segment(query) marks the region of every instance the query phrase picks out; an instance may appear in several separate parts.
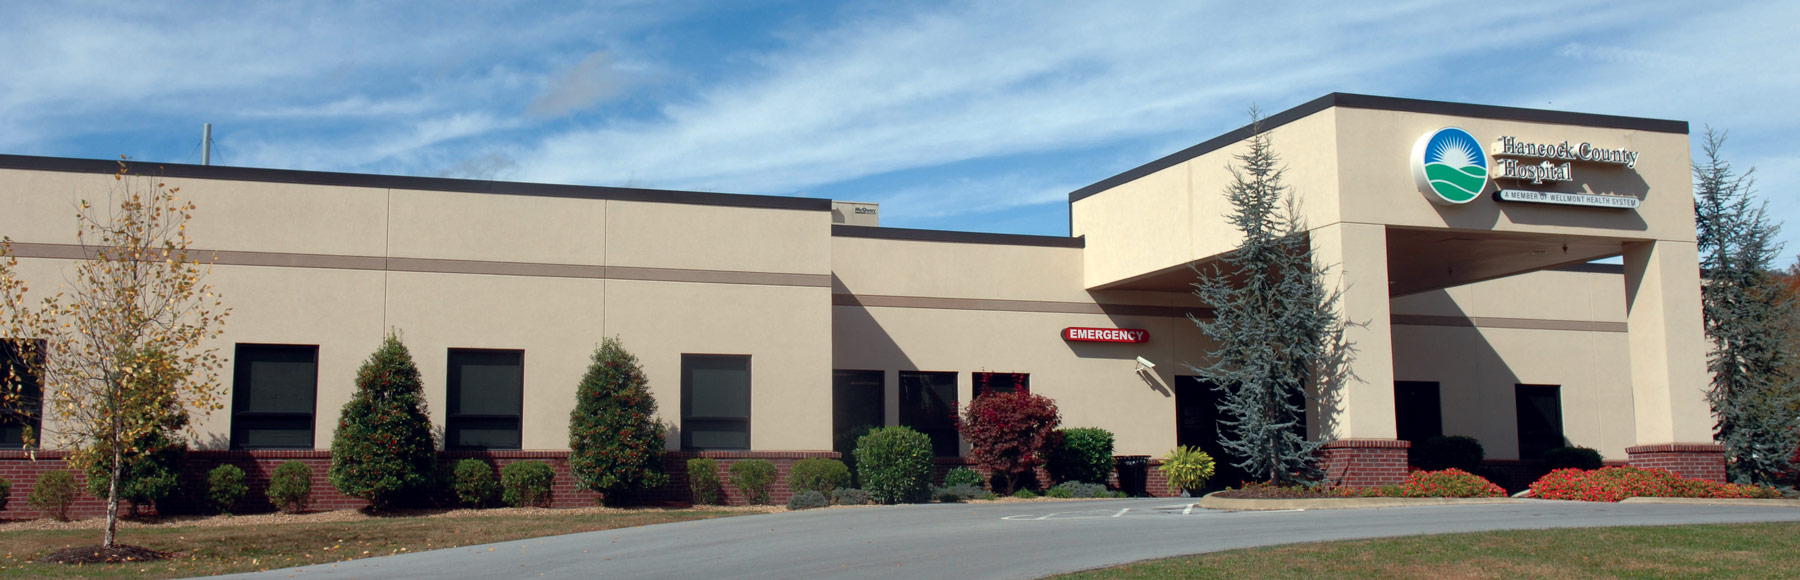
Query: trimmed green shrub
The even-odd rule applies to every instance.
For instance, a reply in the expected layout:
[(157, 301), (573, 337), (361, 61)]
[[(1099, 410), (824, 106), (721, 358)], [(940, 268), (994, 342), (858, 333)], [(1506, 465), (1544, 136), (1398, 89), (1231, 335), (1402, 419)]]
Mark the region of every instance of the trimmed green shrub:
[(1072, 481), (1103, 484), (1109, 480), (1114, 468), (1114, 437), (1111, 432), (1100, 428), (1068, 428), (1057, 430), (1052, 436), (1046, 465), (1046, 469), (1054, 480), (1061, 482)]
[(947, 472), (944, 481), (944, 487), (971, 486), (980, 489), (986, 489), (986, 478), (979, 472), (973, 469), (965, 467), (957, 467)]
[(1165, 473), (1169, 485), (1182, 490), (1199, 490), (1204, 488), (1205, 482), (1214, 475), (1216, 466), (1213, 458), (1198, 447), (1178, 446), (1173, 450), (1158, 469)]
[(1418, 442), (1411, 447), (1409, 457), (1413, 466), (1426, 471), (1436, 471), (1453, 468), (1469, 472), (1478, 471), (1485, 456), (1484, 449), (1478, 440), (1467, 436), (1434, 436)]
[(389, 332), (381, 346), (361, 365), (356, 380), (357, 390), (342, 409), (331, 447), (332, 462), (328, 471), (329, 480), (336, 489), (345, 495), (364, 499), (377, 511), (394, 508), (401, 499), (429, 496), (422, 492), (432, 487), (437, 469), (436, 451), (419, 372), (409, 352), (395, 333)]
[(0, 476), (0, 511), (4, 511), (7, 507), (10, 499), (10, 493), (12, 485), (10, 480)]
[(711, 458), (694, 458), (687, 461), (687, 475), (694, 505), (717, 505), (721, 503), (723, 496), (717, 461)]
[(817, 491), (824, 495), (836, 489), (846, 487), (852, 484), (850, 470), (841, 460), (823, 458), (807, 458), (796, 462), (790, 470), (788, 480), (789, 487), (797, 493), (808, 490)]
[(65, 470), (52, 470), (41, 473), (36, 481), (33, 489), (26, 500), (30, 506), (49, 515), (58, 521), (69, 521), (69, 507), (74, 502), (76, 485), (72, 473)]
[(218, 513), (230, 514), (248, 492), (248, 487), (245, 481), (245, 474), (242, 469), (230, 464), (222, 464), (209, 471), (207, 476), (208, 486), (207, 499), (211, 508)]
[(1585, 470), (1597, 470), (1604, 466), (1603, 458), (1598, 451), (1589, 448), (1572, 446), (1551, 449), (1545, 452), (1543, 457), (1547, 467), (1551, 470), (1570, 468)]
[(1041, 497), (1035, 492), (1029, 489), (1021, 488), (1012, 493), (1010, 497), (1025, 499), (1034, 499)]
[(976, 397), (965, 409), (958, 423), (959, 432), (970, 445), (969, 460), (988, 469), (1005, 490), (1010, 490), (1018, 486), (1021, 478), (1043, 463), (1046, 450), (1052, 433), (1061, 421), (1058, 410), (1052, 399), (1022, 391), (1002, 393), (990, 393)]
[(964, 484), (958, 484), (935, 488), (932, 492), (932, 497), (941, 502), (952, 503), (985, 497), (988, 493), (985, 488)]
[(795, 493), (790, 499), (787, 504), (788, 510), (800, 510), (826, 507), (832, 504), (830, 500), (822, 493), (816, 490), (809, 489)]
[(1066, 499), (1075, 497), (1070, 489), (1060, 487), (1053, 487), (1045, 491), (1044, 497)]
[(491, 505), (500, 490), (496, 480), (493, 467), (480, 459), (469, 458), (456, 462), (454, 469), (452, 487), (459, 505), (470, 508), (479, 508)]
[(866, 491), (855, 488), (840, 488), (833, 491), (831, 495), (832, 505), (863, 505), (869, 503), (869, 495)]
[(552, 487), (556, 472), (548, 463), (535, 460), (525, 460), (511, 463), (501, 469), (502, 499), (507, 505), (517, 507), (547, 507), (552, 499)]
[(657, 404), (648, 387), (647, 380), (636, 357), (624, 348), (621, 339), (609, 336), (592, 354), (590, 367), (578, 386), (577, 399), (569, 424), (570, 450), (568, 461), (570, 473), (582, 488), (602, 493), (605, 503), (616, 505), (635, 493), (662, 487), (669, 482), (663, 466), (664, 427), (657, 418)]
[[(155, 506), (180, 493), (180, 481), (178, 473), (185, 461), (188, 450), (185, 442), (172, 439), (162, 431), (175, 432), (185, 427), (188, 421), (186, 412), (170, 412), (168, 418), (159, 420), (158, 430), (148, 432), (134, 441), (129, 451), (124, 453), (119, 485), (119, 500), (130, 503), (130, 515), (137, 515), (141, 506)], [(110, 484), (110, 461), (95, 461), (87, 470), (87, 489), (93, 495), (103, 499), (107, 497)], [(95, 441), (95, 448), (102, 457), (110, 456), (108, 445)]]
[(762, 459), (747, 459), (734, 462), (729, 469), (730, 482), (746, 499), (751, 505), (765, 505), (769, 503), (770, 488), (776, 480), (778, 471), (772, 462)]
[(925, 500), (929, 493), (934, 460), (930, 439), (925, 435), (906, 427), (885, 427), (874, 430), (858, 440), (855, 452), (859, 476), (872, 501), (884, 504), (919, 502)]
[(291, 460), (283, 463), (273, 471), (265, 494), (272, 505), (280, 511), (286, 513), (299, 513), (306, 510), (310, 502), (313, 472), (310, 466), (300, 461)]

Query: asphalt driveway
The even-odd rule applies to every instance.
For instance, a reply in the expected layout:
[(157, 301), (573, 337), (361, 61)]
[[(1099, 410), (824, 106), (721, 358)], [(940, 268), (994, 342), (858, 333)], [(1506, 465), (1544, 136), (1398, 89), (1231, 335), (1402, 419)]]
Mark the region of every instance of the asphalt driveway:
[(454, 578), (924, 578), (1028, 578), (1162, 557), (1288, 543), (1506, 529), (1788, 521), (1800, 521), (1800, 508), (1687, 505), (1644, 505), (1543, 501), (1490, 505), (1406, 507), (1356, 510), (1233, 512), (1191, 508), (1179, 498), (1053, 502), (921, 505), (831, 509), (737, 517), (576, 534), (301, 567), (230, 577), (269, 578), (449, 579)]

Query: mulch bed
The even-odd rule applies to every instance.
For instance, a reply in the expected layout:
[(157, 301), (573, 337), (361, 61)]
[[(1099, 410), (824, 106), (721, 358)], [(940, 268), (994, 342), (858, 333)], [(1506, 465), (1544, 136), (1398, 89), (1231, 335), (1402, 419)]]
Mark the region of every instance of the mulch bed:
[(40, 562), (66, 564), (84, 564), (138, 562), (161, 560), (168, 558), (171, 554), (133, 545), (116, 544), (110, 548), (99, 546), (90, 546), (64, 549), (44, 557)]
[(1282, 487), (1266, 485), (1256, 485), (1241, 489), (1226, 490), (1216, 493), (1214, 497), (1238, 499), (1302, 499), (1325, 498), (1339, 498), (1344, 497), (1324, 488), (1312, 488), (1296, 486)]

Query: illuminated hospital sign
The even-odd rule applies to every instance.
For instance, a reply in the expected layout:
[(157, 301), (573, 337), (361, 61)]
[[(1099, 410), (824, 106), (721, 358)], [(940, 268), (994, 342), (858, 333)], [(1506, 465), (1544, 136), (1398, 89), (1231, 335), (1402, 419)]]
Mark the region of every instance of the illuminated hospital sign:
[[(1622, 148), (1610, 148), (1587, 142), (1537, 143), (1510, 136), (1500, 136), (1485, 155), (1466, 129), (1447, 127), (1421, 137), (1412, 154), (1413, 173), (1423, 192), (1434, 202), (1444, 205), (1457, 205), (1474, 201), (1490, 181), (1508, 181), (1537, 185), (1573, 182), (1576, 164), (1611, 165), (1634, 169), (1640, 152)], [(1501, 187), (1494, 197), (1499, 201), (1627, 209), (1639, 208), (1640, 199), (1633, 195), (1526, 190)]]

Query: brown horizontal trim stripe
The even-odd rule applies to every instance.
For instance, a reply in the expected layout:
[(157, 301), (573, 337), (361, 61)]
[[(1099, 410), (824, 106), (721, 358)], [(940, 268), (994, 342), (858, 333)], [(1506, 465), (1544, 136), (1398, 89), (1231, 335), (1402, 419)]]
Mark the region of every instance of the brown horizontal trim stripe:
[(816, 287), (831, 287), (831, 276), (827, 274), (805, 274), (749, 272), (608, 266), (605, 271), (608, 279), (658, 281), (793, 286)]
[(413, 272), (545, 277), (606, 279), (607, 273), (605, 266), (458, 260), (392, 257), (387, 259), (387, 267), (390, 271)]
[[(189, 249), (190, 257), (203, 261), (211, 258), (214, 265), (306, 268), (404, 272), (651, 281), (814, 287), (831, 287), (831, 276), (824, 274), (808, 274), (561, 264), (392, 257), (351, 256), (291, 253)], [(20, 258), (84, 259), (91, 250), (78, 245), (63, 244), (13, 243), (13, 255)]]
[(1466, 317), (1429, 315), (1393, 314), (1390, 318), (1390, 322), (1395, 325), (1465, 327), (1600, 332), (1628, 332), (1628, 324), (1621, 322), (1581, 321), (1512, 318), (1496, 317)]
[(1116, 316), (1185, 317), (1191, 312), (1203, 318), (1211, 317), (1212, 309), (1146, 305), (1099, 304), (1093, 303), (1046, 301), (981, 299), (875, 295), (833, 294), (834, 306), (850, 306), (1015, 312), (1112, 315)]

